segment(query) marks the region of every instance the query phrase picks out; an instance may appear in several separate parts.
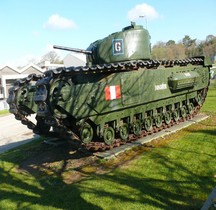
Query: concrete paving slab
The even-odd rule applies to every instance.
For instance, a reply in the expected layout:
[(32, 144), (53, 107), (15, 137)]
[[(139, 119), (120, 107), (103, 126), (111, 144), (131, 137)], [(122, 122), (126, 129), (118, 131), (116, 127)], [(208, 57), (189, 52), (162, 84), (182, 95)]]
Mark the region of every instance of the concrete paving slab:
[[(0, 153), (2, 153), (8, 150), (18, 146), (22, 144), (24, 144), (37, 138), (40, 136), (35, 134), (19, 121), (15, 119), (13, 114), (7, 114), (9, 115), (0, 116)], [(33, 115), (28, 117), (29, 119), (30, 120), (35, 123), (35, 115)]]
[(11, 149), (16, 147), (27, 143), (36, 139), (40, 137), (39, 135), (34, 134), (31, 132), (27, 133), (25, 133), (17, 136), (11, 137), (7, 139), (4, 139), (4, 143), (2, 144), (1, 142), (0, 149), (0, 154), (5, 152)]
[(115, 157), (119, 155), (119, 154), (138, 146), (150, 142), (154, 140), (162, 137), (162, 138), (173, 133), (174, 133), (195, 123), (197, 123), (208, 118), (208, 116), (204, 114), (200, 113), (193, 118), (189, 120), (178, 124), (169, 128), (163, 130), (157, 133), (154, 133), (138, 140), (130, 143), (128, 143), (119, 147), (114, 148), (111, 150), (106, 151), (102, 152), (98, 152), (94, 153), (94, 155), (100, 158), (105, 159), (110, 159)]

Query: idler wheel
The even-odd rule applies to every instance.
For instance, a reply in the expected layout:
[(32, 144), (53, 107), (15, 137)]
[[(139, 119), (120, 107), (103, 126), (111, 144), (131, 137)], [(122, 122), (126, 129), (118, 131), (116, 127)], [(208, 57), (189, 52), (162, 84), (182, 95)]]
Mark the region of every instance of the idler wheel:
[(108, 127), (106, 128), (105, 128), (103, 137), (104, 141), (107, 145), (111, 145), (114, 141), (115, 136), (115, 132), (113, 128), (112, 127)]
[(129, 135), (129, 127), (127, 123), (125, 123), (120, 127), (119, 134), (121, 139), (125, 141), (128, 139)]
[(82, 142), (86, 144), (91, 142), (93, 138), (93, 130), (91, 126), (92, 125), (89, 125), (86, 121), (81, 128), (80, 133), (80, 135)]
[(135, 120), (137, 121), (134, 121), (132, 126), (133, 130), (133, 133), (137, 136), (139, 136), (141, 133), (142, 128), (140, 120)]
[(24, 87), (26, 86), (22, 87), (18, 90), (17, 95), (17, 104), (22, 105), (23, 105), (23, 104), (28, 98), (29, 91), (28, 87)]

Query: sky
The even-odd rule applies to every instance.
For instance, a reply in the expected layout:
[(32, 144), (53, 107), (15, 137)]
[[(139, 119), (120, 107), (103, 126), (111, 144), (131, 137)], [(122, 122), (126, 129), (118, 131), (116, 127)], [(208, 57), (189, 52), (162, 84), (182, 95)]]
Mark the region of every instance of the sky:
[[(105, 37), (114, 32), (121, 31), (123, 27), (129, 26), (131, 21), (135, 22), (139, 25), (143, 25), (149, 32), (151, 36), (151, 44), (153, 45), (159, 41), (165, 42), (172, 40), (178, 42), (183, 39), (185, 35), (189, 35), (192, 39), (203, 40), (209, 35), (216, 35), (216, 0), (111, 0), (11, 0), (2, 0), (0, 3), (1, 12), (0, 13), (0, 66), (8, 65), (17, 67), (26, 65), (33, 61), (38, 60), (45, 54), (52, 50), (53, 44), (77, 48), (86, 49), (92, 42)], [(63, 58), (68, 52), (57, 50), (57, 54)]]

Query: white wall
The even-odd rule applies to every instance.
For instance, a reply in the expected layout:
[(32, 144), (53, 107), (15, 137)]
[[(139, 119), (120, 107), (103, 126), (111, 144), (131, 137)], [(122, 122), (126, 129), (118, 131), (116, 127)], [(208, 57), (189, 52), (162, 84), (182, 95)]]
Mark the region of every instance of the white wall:
[(5, 98), (8, 98), (8, 94), (6, 86), (7, 82), (7, 80), (12, 79), (19, 79), (29, 76), (26, 74), (19, 74), (15, 75), (1, 75), (1, 78), (2, 86), (4, 89), (4, 94)]

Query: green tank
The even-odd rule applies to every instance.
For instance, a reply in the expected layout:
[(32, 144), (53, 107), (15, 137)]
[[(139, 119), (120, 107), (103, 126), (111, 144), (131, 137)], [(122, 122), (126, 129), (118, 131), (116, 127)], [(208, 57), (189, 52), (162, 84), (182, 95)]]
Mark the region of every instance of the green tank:
[(89, 149), (98, 150), (110, 149), (126, 142), (135, 140), (152, 133), (174, 125), (180, 121), (186, 120), (193, 117), (198, 111), (203, 104), (207, 94), (210, 77), (210, 65), (206, 64), (204, 57), (197, 57), (180, 60), (166, 61), (152, 60), (150, 50), (150, 37), (148, 31), (141, 26), (136, 26), (133, 22), (130, 26), (126, 27), (120, 32), (114, 33), (103, 39), (92, 43), (86, 50), (82, 50), (71, 48), (58, 46), (54, 46), (55, 48), (85, 53), (87, 57), (87, 66), (60, 68), (45, 72), (42, 78), (36, 81), (34, 92), (30, 97), (29, 104), (33, 103), (37, 105), (37, 117), (55, 132), (62, 136), (69, 135), (76, 135), (80, 142)]

